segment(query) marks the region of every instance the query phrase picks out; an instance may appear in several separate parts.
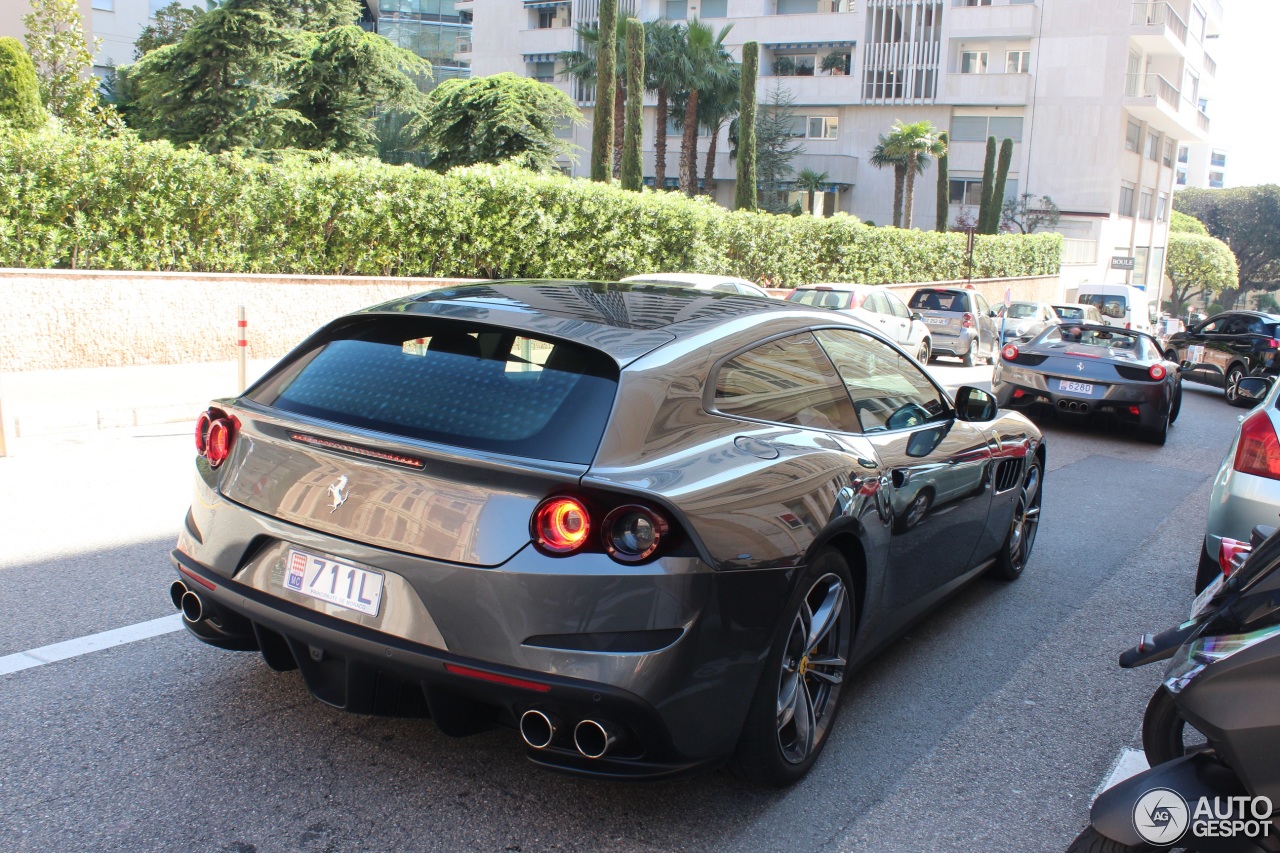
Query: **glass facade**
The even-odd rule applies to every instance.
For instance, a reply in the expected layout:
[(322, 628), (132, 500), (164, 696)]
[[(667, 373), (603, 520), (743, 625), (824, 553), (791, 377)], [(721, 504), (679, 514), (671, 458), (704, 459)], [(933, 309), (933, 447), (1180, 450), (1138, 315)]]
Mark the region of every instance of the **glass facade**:
[(379, 0), (375, 31), (400, 47), (408, 50), (432, 63), (433, 80), (426, 87), (430, 88), (446, 79), (469, 76), (469, 61), (454, 59), (456, 54), (470, 44), (471, 28), (470, 13), (457, 12), (453, 0)]

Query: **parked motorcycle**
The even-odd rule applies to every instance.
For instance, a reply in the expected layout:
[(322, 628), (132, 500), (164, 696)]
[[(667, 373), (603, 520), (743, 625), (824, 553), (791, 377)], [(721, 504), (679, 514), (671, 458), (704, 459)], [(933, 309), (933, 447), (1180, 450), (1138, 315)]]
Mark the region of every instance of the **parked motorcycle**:
[(1151, 768), (1102, 792), (1092, 807), (1089, 825), (1070, 847), (1067, 853), (1116, 853), (1170, 849), (1210, 853), (1280, 853), (1280, 826), (1271, 805), (1280, 801), (1280, 534), (1271, 528), (1255, 528), (1251, 543), (1234, 543), (1222, 549), (1223, 574), (1195, 599), (1190, 620), (1154, 636), (1150, 634), (1120, 656), (1120, 667), (1129, 668), (1170, 660), (1163, 683), (1149, 703), (1143, 725), (1143, 743)]

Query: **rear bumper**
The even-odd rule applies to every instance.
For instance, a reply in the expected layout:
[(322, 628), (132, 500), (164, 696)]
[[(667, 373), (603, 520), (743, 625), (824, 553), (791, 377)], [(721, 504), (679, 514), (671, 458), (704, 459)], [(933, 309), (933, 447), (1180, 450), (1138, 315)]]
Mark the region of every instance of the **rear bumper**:
[(977, 334), (972, 330), (964, 330), (959, 336), (948, 332), (946, 327), (937, 326), (928, 328), (933, 342), (932, 348), (934, 353), (942, 355), (963, 356), (969, 353), (977, 339)]
[[(260, 650), (269, 666), (278, 670), (298, 669), (310, 693), (328, 705), (358, 713), (431, 717), (446, 734), (465, 735), (497, 725), (514, 727), (525, 710), (537, 709), (562, 722), (550, 746), (537, 750), (517, 740), (530, 761), (551, 769), (610, 779), (661, 779), (698, 771), (722, 763), (733, 751), (766, 648), (740, 648), (731, 660), (701, 622), (719, 626), (729, 614), (717, 613), (689, 628), (673, 647), (644, 657), (651, 668), (662, 670), (646, 695), (598, 680), (495, 663), (438, 648), (319, 612), (226, 577), (175, 549), (170, 556), (181, 580), (203, 601), (205, 618), (186, 627), (198, 639), (223, 648)], [(601, 758), (586, 758), (575, 749), (572, 737), (574, 724), (587, 719), (608, 723), (621, 734), (618, 748)], [(563, 652), (565, 661), (587, 653)], [(758, 572), (761, 583), (774, 572)]]
[[(993, 377), (993, 390), (1001, 408), (1025, 408), (1040, 404), (1048, 405), (1059, 411), (1083, 415), (1099, 412), (1110, 412), (1122, 419), (1146, 427), (1155, 427), (1161, 424), (1172, 402), (1167, 400), (1164, 383), (1139, 384), (1135, 383), (1112, 384), (1105, 386), (1105, 391), (1091, 395), (1064, 393), (1057, 389), (1060, 377), (1039, 373), (1029, 369), (1015, 367), (1011, 369), (1005, 362), (1000, 362)], [(1137, 408), (1136, 414), (1131, 410)]]
[(1280, 526), (1280, 481), (1236, 471), (1233, 467), (1237, 446), (1234, 442), (1225, 457), (1216, 477), (1209, 504), (1204, 550), (1206, 555), (1216, 561), (1219, 554), (1221, 540), (1225, 537), (1248, 542), (1252, 530), (1256, 525)]

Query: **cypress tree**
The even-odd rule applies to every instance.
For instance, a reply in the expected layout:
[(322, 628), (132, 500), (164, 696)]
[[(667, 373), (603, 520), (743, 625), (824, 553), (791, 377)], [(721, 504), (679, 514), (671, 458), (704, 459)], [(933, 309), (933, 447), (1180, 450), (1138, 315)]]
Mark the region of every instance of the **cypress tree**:
[(20, 130), (36, 130), (49, 119), (41, 103), (38, 80), (33, 62), (19, 41), (11, 37), (0, 37), (0, 119), (7, 120)]
[(945, 131), (938, 134), (943, 151), (938, 158), (937, 199), (936, 206), (936, 230), (945, 233), (948, 229), (948, 223), (950, 196), (948, 158), (947, 148), (949, 141), (948, 135)]
[(998, 165), (993, 190), (993, 194), (985, 230), (989, 235), (998, 233), (1002, 215), (1003, 203), (1008, 175), (1011, 165), (1013, 142), (1011, 138), (1005, 138), (1001, 144)]
[(627, 79), (627, 99), (621, 171), (621, 184), (624, 189), (640, 190), (643, 182), (643, 170), (641, 150), (642, 135), (645, 49), (645, 33), (643, 23), (630, 17), (626, 23)]
[(614, 109), (616, 82), (616, 38), (612, 37), (616, 30), (617, 0), (600, 0), (598, 30), (601, 35), (598, 42), (595, 105), (593, 113), (593, 127), (590, 176), (593, 181), (610, 182), (612, 175), (612, 153), (614, 145)]
[(994, 187), (994, 177), (996, 158), (996, 140), (994, 136), (988, 136), (982, 182), (982, 189), (980, 207), (976, 227), (978, 233), (986, 233), (986, 225), (992, 200)]
[(735, 209), (757, 210), (757, 146), (756, 129), (757, 101), (756, 94), (759, 47), (756, 41), (744, 43), (740, 83), (740, 98), (736, 171)]

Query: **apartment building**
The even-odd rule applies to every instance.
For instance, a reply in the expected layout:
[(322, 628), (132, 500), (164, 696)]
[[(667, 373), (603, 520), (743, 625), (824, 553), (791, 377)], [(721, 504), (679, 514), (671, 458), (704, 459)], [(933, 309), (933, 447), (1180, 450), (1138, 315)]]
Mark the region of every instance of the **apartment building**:
[[(751, 39), (761, 44), (760, 102), (781, 85), (795, 98), (793, 131), (805, 148), (792, 167), (827, 173), (822, 212), (844, 211), (881, 225), (891, 220), (893, 172), (870, 167), (868, 154), (894, 121), (929, 120), (950, 133), (951, 220), (976, 213), (987, 137), (1011, 138), (1015, 149), (1005, 197), (1028, 193), (1051, 196), (1064, 213), (1057, 229), (1065, 236), (1064, 276), (1069, 286), (1087, 281), (1144, 285), (1161, 279), (1179, 146), (1209, 142), (1208, 100), (1216, 65), (1211, 51), (1224, 19), (1221, 0), (760, 0), (620, 0), (621, 13), (646, 20), (699, 18), (717, 29), (733, 25), (726, 42), (735, 54)], [(508, 71), (550, 82), (575, 97), (589, 118), (592, 94), (563, 78), (558, 53), (577, 47), (576, 25), (596, 21), (598, 0), (457, 0), (456, 8), (474, 13), (474, 31), (464, 54), (476, 76)], [(917, 180), (913, 228), (934, 227), (935, 171)], [(715, 199), (731, 205), (735, 172), (722, 136), (713, 174)], [(565, 170), (577, 176), (588, 172), (589, 124), (568, 131), (584, 153)], [(653, 177), (653, 114), (650, 97), (644, 139), (646, 176)], [(668, 138), (668, 183), (674, 178), (679, 139)]]
[(1206, 189), (1221, 189), (1225, 187), (1229, 149), (1217, 145), (1197, 143), (1184, 144), (1179, 147), (1177, 163), (1175, 170), (1175, 190), (1188, 187)]

